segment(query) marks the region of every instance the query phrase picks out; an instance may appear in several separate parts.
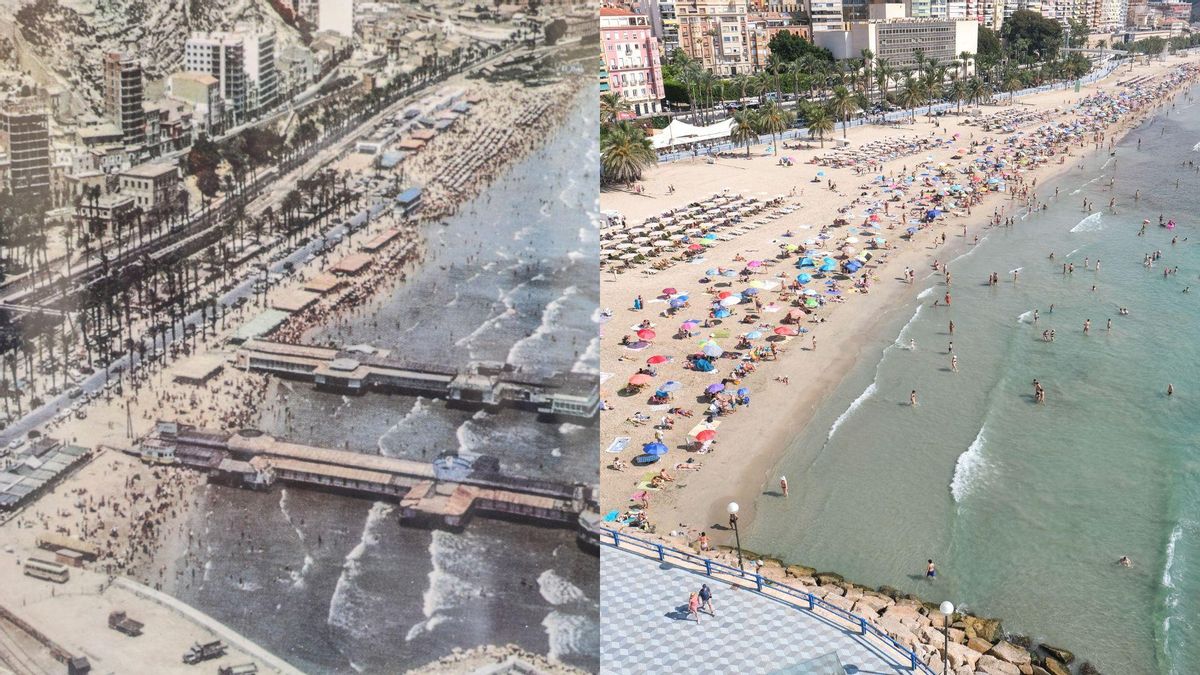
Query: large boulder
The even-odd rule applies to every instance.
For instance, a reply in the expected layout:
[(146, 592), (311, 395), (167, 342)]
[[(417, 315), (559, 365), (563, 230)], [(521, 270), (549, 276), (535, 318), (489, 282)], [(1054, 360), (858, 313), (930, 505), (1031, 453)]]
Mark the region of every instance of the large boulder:
[(844, 578), (838, 574), (830, 572), (820, 572), (810, 575), (815, 578), (818, 584), (823, 585), (841, 584), (845, 582)]
[(911, 596), (898, 590), (893, 587), (885, 585), (882, 585), (877, 588), (878, 593), (879, 593), (895, 600), (905, 599)]
[(1089, 662), (1085, 661), (1080, 667), (1080, 675), (1100, 675), (1100, 671), (1093, 665)]
[(981, 638), (989, 642), (996, 643), (1001, 637), (1001, 622), (997, 619), (987, 619), (968, 615), (962, 617), (962, 621), (968, 634)]
[(895, 640), (909, 649), (914, 649), (918, 644), (918, 640), (916, 634), (909, 628), (896, 619), (885, 615), (879, 618), (875, 623), (877, 627), (895, 639)]
[(844, 588), (844, 597), (850, 600), (855, 601), (863, 597), (864, 593), (862, 589), (851, 584), (847, 584)]
[(830, 594), (823, 599), (825, 603), (826, 603), (847, 612), (851, 612), (854, 606), (854, 602), (842, 596)]
[(955, 670), (966, 667), (973, 670), (982, 655), (964, 645), (951, 642), (949, 646), (949, 660), (951, 667)]
[(982, 654), (992, 650), (993, 644), (978, 637), (969, 637), (966, 643), (968, 647)]
[(1007, 641), (1001, 641), (993, 646), (989, 653), (990, 654), (1007, 662), (1016, 665), (1030, 664), (1032, 660), (1031, 655), (1025, 650)]
[(1021, 675), (1020, 670), (1016, 665), (999, 659), (994, 656), (985, 654), (980, 657), (976, 664), (976, 671), (985, 675)]
[(1043, 665), (1044, 669), (1053, 675), (1071, 675), (1070, 670), (1061, 662), (1053, 657), (1047, 657), (1044, 661)]
[(856, 603), (870, 608), (876, 614), (894, 602), (890, 599), (876, 594), (864, 594)]
[(817, 571), (815, 568), (798, 565), (788, 565), (785, 569), (786, 576), (791, 577), (812, 577)]
[(1049, 645), (1043, 643), (1039, 645), (1041, 649), (1051, 656), (1064, 664), (1069, 664), (1073, 662), (1075, 658), (1074, 654), (1070, 651), (1062, 648)]

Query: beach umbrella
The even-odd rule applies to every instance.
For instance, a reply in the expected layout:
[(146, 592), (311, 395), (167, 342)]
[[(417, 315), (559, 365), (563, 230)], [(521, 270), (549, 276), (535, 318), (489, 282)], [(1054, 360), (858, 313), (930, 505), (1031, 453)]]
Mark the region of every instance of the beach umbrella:
[(814, 297), (810, 297), (805, 300), (805, 306), (809, 308), (815, 308), (819, 306), (819, 303)]
[(679, 390), (682, 386), (680, 382), (671, 380), (661, 385), (660, 390), (666, 392), (673, 392)]
[(714, 276), (718, 275), (719, 271), (715, 268), (711, 268), (707, 270), (706, 269), (705, 274), (707, 276)]
[(701, 351), (707, 356), (715, 358), (720, 357), (725, 351), (718, 345), (714, 343), (709, 343), (703, 347)]
[(638, 337), (643, 340), (648, 341), (652, 341), (656, 336), (656, 332), (652, 330), (648, 329), (642, 329), (637, 332)]
[(665, 445), (658, 442), (650, 442), (643, 445), (643, 450), (644, 454), (655, 456), (661, 456), (666, 454), (669, 452), (669, 448)]
[(705, 393), (710, 394), (720, 393), (720, 392), (724, 391), (725, 387), (724, 383), (715, 383), (710, 385), (705, 389)]
[(755, 296), (759, 294), (760, 290), (754, 287), (745, 289), (742, 293), (743, 296)]
[(827, 264), (823, 264), (819, 269), (822, 272), (827, 272), (836, 271), (837, 267), (836, 264)]
[(652, 381), (652, 379), (649, 375), (642, 373), (637, 373), (629, 378), (628, 383), (635, 386), (642, 386)]
[(722, 300), (729, 297), (733, 295), (733, 292), (729, 291), (720, 291), (717, 296), (719, 300)]
[(714, 311), (714, 318), (718, 318), (722, 319), (731, 316), (731, 311), (725, 308), (721, 308)]
[(802, 273), (796, 276), (796, 280), (800, 283), (805, 284), (811, 282), (812, 278), (810, 274), (806, 273)]
[(670, 307), (675, 308), (681, 308), (687, 304), (687, 300), (684, 298), (675, 298), (670, 301)]
[(720, 300), (720, 305), (724, 307), (730, 307), (735, 306), (741, 303), (742, 299), (741, 295), (731, 295), (727, 297)]
[(907, 233), (911, 235), (915, 235), (917, 233), (918, 229), (917, 227), (908, 227), (906, 231)]
[(750, 391), (747, 387), (744, 387), (737, 389), (736, 394), (737, 396), (742, 397), (749, 395)]
[(710, 429), (704, 429), (697, 433), (695, 437), (697, 441), (702, 442), (707, 442), (715, 439), (717, 431)]
[(796, 329), (790, 326), (778, 326), (773, 331), (776, 335), (787, 336), (793, 336), (797, 335)]
[(710, 372), (716, 369), (711, 362), (705, 359), (698, 359), (693, 362), (694, 369), (701, 372)]
[(689, 332), (695, 329), (699, 324), (695, 321), (684, 321), (680, 326), (680, 330), (685, 332)]
[(667, 287), (662, 290), (662, 294), (666, 296), (670, 296), (676, 294), (677, 290), (672, 287)]
[(690, 244), (687, 248), (688, 251), (698, 251), (703, 250), (703, 246), (699, 244)]
[(653, 355), (647, 359), (648, 365), (655, 365), (663, 363), (670, 361), (670, 357), (662, 355)]
[(815, 261), (810, 257), (806, 257), (801, 258), (799, 262), (799, 267), (815, 267), (816, 265)]
[(752, 340), (760, 339), (763, 335), (761, 331), (756, 330), (750, 332), (745, 335), (745, 339)]
[(762, 261), (758, 260), (752, 260), (747, 263), (747, 267), (753, 268), (757, 268), (762, 265)]

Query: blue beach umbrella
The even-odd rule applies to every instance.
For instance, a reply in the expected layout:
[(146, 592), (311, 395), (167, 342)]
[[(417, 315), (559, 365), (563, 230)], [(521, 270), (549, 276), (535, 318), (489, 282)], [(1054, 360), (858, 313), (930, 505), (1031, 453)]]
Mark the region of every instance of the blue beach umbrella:
[(714, 311), (714, 317), (723, 319), (728, 317), (732, 314), (728, 309), (722, 308)]
[(716, 369), (711, 362), (705, 359), (697, 359), (693, 364), (694, 369), (701, 372), (711, 372)]
[(705, 390), (706, 393), (711, 394), (719, 393), (725, 390), (725, 386), (723, 383), (715, 383), (708, 386)]
[(811, 282), (812, 278), (810, 274), (806, 273), (802, 273), (796, 276), (796, 280), (800, 283), (805, 284)]
[(745, 335), (745, 338), (749, 340), (754, 340), (759, 339), (763, 337), (762, 331), (755, 330), (750, 332)]
[(736, 393), (738, 397), (743, 397), (749, 395), (750, 392), (748, 388), (743, 387), (738, 389)]
[(670, 306), (673, 308), (679, 308), (683, 307), (686, 303), (686, 299), (682, 298), (675, 298), (670, 301)]
[(679, 390), (682, 386), (680, 382), (672, 380), (670, 380), (661, 385), (660, 390), (666, 392), (673, 392)]
[(709, 343), (704, 346), (701, 351), (707, 356), (712, 357), (720, 357), (725, 351), (718, 345), (714, 343)]
[(798, 264), (801, 267), (815, 267), (815, 261), (810, 257), (802, 257)]
[(740, 295), (747, 296), (754, 296), (759, 294), (759, 289), (755, 288), (750, 288), (743, 291)]
[(661, 456), (667, 454), (669, 450), (667, 446), (658, 442), (652, 442), (643, 445), (643, 450), (644, 454), (655, 456)]

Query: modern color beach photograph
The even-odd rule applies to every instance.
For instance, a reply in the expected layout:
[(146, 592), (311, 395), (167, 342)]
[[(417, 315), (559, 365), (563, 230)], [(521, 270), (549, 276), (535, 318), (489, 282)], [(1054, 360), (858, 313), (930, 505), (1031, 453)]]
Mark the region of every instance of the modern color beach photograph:
[(558, 2), (461, 4), (455, 2), (3, 0), (0, 21), (0, 672), (21, 674), (308, 673), (586, 673), (599, 671), (598, 442), (599, 170), (596, 6)]
[(600, 11), (601, 71), (601, 656), (604, 672), (1074, 674), (1178, 674), (1199, 672), (1200, 656), (1196, 388), (1200, 128), (1191, 4), (1165, 2), (1029, 3), (798, 3), (649, 0), (608, 4)]

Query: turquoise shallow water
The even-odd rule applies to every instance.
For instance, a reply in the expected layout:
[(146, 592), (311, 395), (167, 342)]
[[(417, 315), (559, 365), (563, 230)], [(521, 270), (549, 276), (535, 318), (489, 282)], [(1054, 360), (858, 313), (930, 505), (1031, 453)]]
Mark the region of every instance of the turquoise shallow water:
[[(1119, 144), (1116, 157), (1090, 151), (1079, 168), (1037, 189), (1044, 199), (1060, 188), (1049, 209), (1008, 228), (982, 229), (980, 245), (952, 254), (953, 308), (933, 306), (945, 291), (940, 276), (919, 274), (911, 299), (881, 318), (883, 337), (798, 436), (759, 497), (757, 518), (743, 538), (747, 547), (843, 574), (861, 583), (890, 585), (1005, 619), (1006, 629), (1072, 649), (1107, 673), (1194, 673), (1200, 660), (1200, 415), (1200, 173), (1179, 163), (1200, 160), (1200, 105), (1178, 97), (1176, 110), (1149, 120)], [(1085, 196), (1102, 208), (1116, 195), (1119, 214), (1089, 215), (1080, 208)], [(1047, 404), (1035, 405), (1031, 383), (1036, 377), (1047, 388)], [(940, 578), (932, 583), (922, 578), (927, 557), (938, 563)], [(781, 473), (792, 487), (789, 499), (771, 494)], [(1158, 250), (1164, 254), (1152, 269), (1142, 267), (1143, 254)], [(1178, 222), (1174, 232), (1156, 226), (1159, 213)], [(951, 373), (948, 343), (952, 338), (960, 372)], [(1083, 268), (1084, 257), (1102, 261), (1101, 271)], [(1134, 559), (1132, 570), (1115, 564), (1121, 554)], [(1136, 236), (1143, 217), (1153, 220), (1144, 237)], [(920, 406), (907, 405), (911, 389), (919, 390)], [(999, 287), (985, 284), (990, 272), (1000, 273)], [(1076, 263), (1073, 275), (1062, 274), (1063, 260)], [(1054, 343), (1041, 341), (1044, 329), (1056, 330)], [(1164, 280), (1162, 269), (1176, 266), (1178, 274)], [(1090, 317), (1091, 335), (1081, 331)]]

